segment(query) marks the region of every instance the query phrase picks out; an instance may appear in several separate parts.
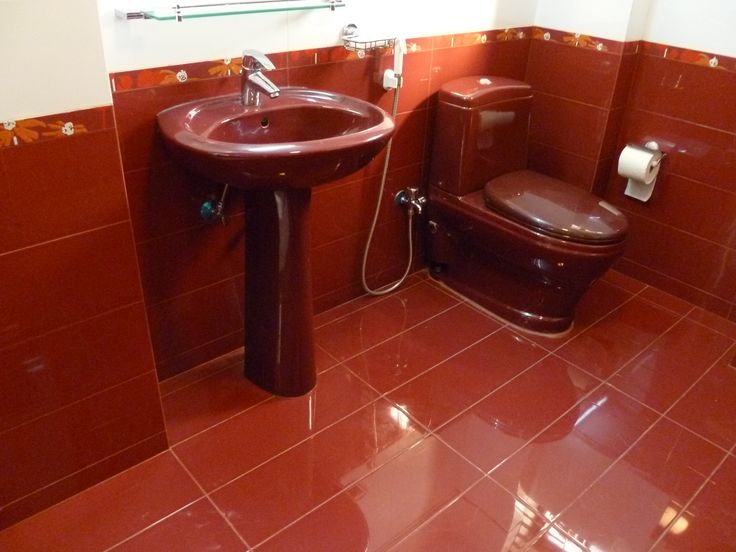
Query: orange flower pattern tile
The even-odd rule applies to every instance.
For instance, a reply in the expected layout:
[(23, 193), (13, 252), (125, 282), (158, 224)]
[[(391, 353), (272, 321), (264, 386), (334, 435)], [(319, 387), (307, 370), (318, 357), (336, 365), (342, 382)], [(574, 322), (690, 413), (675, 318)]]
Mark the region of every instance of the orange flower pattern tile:
[(41, 117), (5, 121), (0, 123), (0, 148), (15, 147), (46, 140), (70, 137), (79, 134), (109, 128), (112, 120), (111, 105), (102, 107), (57, 114)]

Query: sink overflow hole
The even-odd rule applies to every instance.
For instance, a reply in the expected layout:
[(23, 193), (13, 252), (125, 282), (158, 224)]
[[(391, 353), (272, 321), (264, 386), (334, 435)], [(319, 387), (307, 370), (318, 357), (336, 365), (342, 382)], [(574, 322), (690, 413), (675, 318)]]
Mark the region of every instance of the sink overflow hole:
[(266, 128), (269, 126), (269, 122), (268, 118), (264, 117), (261, 121), (260, 124), (262, 128)]

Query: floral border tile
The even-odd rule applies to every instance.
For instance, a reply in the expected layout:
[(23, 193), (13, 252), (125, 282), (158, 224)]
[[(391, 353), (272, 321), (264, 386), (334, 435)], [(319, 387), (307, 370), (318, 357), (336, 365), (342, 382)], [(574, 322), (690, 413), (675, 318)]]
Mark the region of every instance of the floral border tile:
[(736, 72), (736, 58), (710, 53), (671, 46), (652, 42), (642, 41), (641, 52), (644, 55), (663, 58), (706, 67), (733, 72)]
[(49, 115), (41, 117), (4, 121), (0, 121), (0, 148), (8, 148), (86, 133), (114, 127), (112, 105), (94, 108)]
[[(242, 61), (239, 57), (216, 60), (138, 70), (110, 73), (111, 91), (116, 92), (161, 86), (173, 85), (196, 80), (234, 76), (240, 73)], [(514, 28), (431, 37), (408, 38), (407, 45), (409, 54), (433, 49), (459, 47), (530, 38), (531, 27)], [(358, 53), (346, 50), (343, 46), (328, 47), (284, 52), (268, 53), (269, 57), (278, 68), (292, 68), (351, 60), (359, 58)], [(386, 49), (381, 55), (390, 55), (390, 50)]]
[(629, 51), (633, 48), (636, 51), (635, 43), (627, 42), (621, 42), (582, 34), (539, 27), (533, 27), (532, 32), (533, 39), (553, 42), (570, 46), (616, 54), (633, 53)]
[(510, 28), (490, 30), (479, 32), (435, 36), (432, 40), (432, 49), (438, 49), (468, 46), (498, 42), (505, 42), (515, 40), (521, 40), (530, 38), (531, 27), (520, 27), (516, 28)]

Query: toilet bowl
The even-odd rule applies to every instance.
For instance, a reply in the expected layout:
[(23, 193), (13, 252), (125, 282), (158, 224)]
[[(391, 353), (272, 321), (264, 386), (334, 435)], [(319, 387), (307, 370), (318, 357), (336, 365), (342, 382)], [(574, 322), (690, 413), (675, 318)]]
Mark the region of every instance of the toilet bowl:
[(462, 78), (446, 83), (440, 90), (430, 166), (427, 241), (427, 254), (432, 276), (499, 316), (524, 329), (544, 333), (563, 333), (572, 326), (576, 304), (593, 282), (602, 275), (623, 252), (628, 226), (625, 216), (613, 206), (594, 195), (565, 182), (527, 169), (527, 145), (532, 92), (529, 84), (503, 77), (478, 76)]

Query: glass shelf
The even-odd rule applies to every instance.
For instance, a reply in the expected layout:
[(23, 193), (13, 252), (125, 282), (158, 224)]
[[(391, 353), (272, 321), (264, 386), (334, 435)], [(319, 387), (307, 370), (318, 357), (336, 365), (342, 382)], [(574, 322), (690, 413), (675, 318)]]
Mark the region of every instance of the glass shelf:
[(264, 13), (313, 10), (326, 9), (333, 11), (337, 8), (346, 6), (344, 0), (250, 0), (250, 1), (192, 5), (179, 5), (171, 7), (164, 7), (147, 9), (136, 11), (129, 11), (116, 9), (116, 17), (127, 20), (138, 19), (164, 21), (193, 19), (211, 17)]

